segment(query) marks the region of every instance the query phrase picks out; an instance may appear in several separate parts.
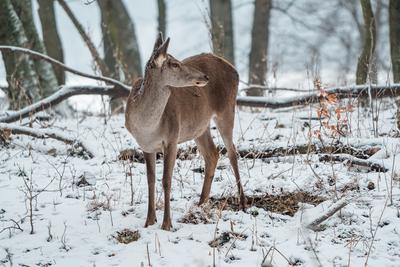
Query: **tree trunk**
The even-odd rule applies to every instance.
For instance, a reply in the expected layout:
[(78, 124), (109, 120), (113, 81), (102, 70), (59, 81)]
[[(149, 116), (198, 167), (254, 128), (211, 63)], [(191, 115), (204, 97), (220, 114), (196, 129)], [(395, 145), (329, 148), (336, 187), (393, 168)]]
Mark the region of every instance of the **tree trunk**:
[(357, 68), (356, 73), (356, 84), (366, 84), (370, 75), (372, 60), (374, 54), (376, 42), (376, 29), (374, 15), (372, 9), (370, 0), (360, 0), (361, 5), (363, 13), (364, 23), (364, 33), (363, 48), (360, 56), (358, 60)]
[[(396, 0), (390, 0), (389, 7), (389, 14), (390, 34), (390, 38), (391, 58), (393, 74), (393, 79), (395, 83), (400, 83), (400, 1)], [(396, 119), (397, 121), (397, 127), (400, 131), (400, 99), (398, 98), (396, 99), (397, 109)]]
[[(43, 40), (46, 51), (49, 56), (56, 59), (61, 62), (64, 62), (64, 58), (63, 49), (59, 34), (58, 34), (56, 18), (55, 17), (54, 0), (38, 0), (39, 7), (38, 11), (41, 23), (43, 35)], [(55, 67), (54, 70), (57, 80), (58, 84), (65, 84), (65, 73), (63, 69)]]
[[(376, 0), (375, 18), (376, 38), (375, 44), (378, 46), (379, 44), (378, 40), (380, 40), (381, 29), (383, 25), (382, 24), (382, 20), (383, 4), (382, 0)], [(370, 78), (372, 84), (378, 84), (378, 74), (379, 68), (378, 70), (379, 54), (379, 48), (380, 47), (376, 47), (373, 54), (372, 59), (371, 67)]]
[(165, 38), (166, 36), (166, 30), (167, 26), (166, 17), (167, 17), (166, 10), (166, 5), (164, 0), (157, 0), (158, 10), (158, 32), (161, 32)]
[[(43, 44), (38, 35), (33, 19), (32, 8), (32, 4), (31, 0), (13, 0), (12, 4), (17, 15), (19, 17), (25, 32), (28, 41), (27, 46), (33, 50), (41, 53), (45, 53), (45, 49)], [(44, 97), (49, 95), (53, 93), (55, 88), (57, 88), (57, 81), (52, 67), (49, 63), (39, 60), (33, 60), (36, 73), (39, 79), (39, 94)]]
[(231, 4), (231, 0), (210, 0), (211, 31), (211, 35), (213, 47), (213, 52), (218, 55), (223, 57), (233, 64), (235, 64), (234, 55), (234, 43), (233, 22), (232, 9)]
[[(27, 55), (21, 54), (17, 54), (10, 52), (2, 52), (6, 71), (6, 78), (8, 83), (7, 92), (11, 109), (19, 109), (27, 105), (40, 99), (39, 89), (39, 80), (35, 70), (34, 64)], [(8, 45), (17, 45), (23, 47), (28, 47), (28, 41), (21, 21), (16, 13), (10, 0), (0, 0), (0, 43)]]
[(269, 29), (270, 13), (272, 4), (272, 0), (256, 0), (255, 2), (253, 23), (251, 37), (251, 47), (249, 59), (249, 79), (250, 89), (245, 93), (249, 96), (264, 96), (264, 90), (259, 88), (251, 88), (251, 84), (264, 85), (266, 84), (267, 66), (268, 51)]
[[(138, 43), (135, 31), (135, 27), (133, 21), (130, 17), (126, 8), (121, 0), (97, 0), (101, 13), (101, 25), (104, 41), (104, 51), (106, 64), (111, 71), (114, 78), (130, 83), (136, 78), (142, 75), (141, 60)], [(113, 112), (123, 111), (123, 103), (122, 99), (118, 99), (111, 101), (111, 111)]]

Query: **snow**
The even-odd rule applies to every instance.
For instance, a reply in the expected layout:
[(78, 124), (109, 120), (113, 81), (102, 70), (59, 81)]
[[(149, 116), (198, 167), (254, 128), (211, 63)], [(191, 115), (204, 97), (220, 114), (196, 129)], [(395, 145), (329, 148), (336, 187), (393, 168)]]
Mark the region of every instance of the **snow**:
[[(196, 206), (203, 181), (202, 175), (191, 170), (204, 165), (199, 154), (191, 160), (176, 160), (171, 197), (173, 231), (167, 232), (160, 229), (162, 218), (162, 161), (157, 161), (157, 224), (144, 229), (147, 209), (147, 184), (144, 164), (117, 161), (119, 151), (128, 148), (137, 148), (137, 144), (124, 127), (123, 115), (108, 117), (79, 114), (76, 118), (64, 120), (55, 119), (52, 129), (65, 135), (77, 137), (93, 150), (94, 158), (86, 159), (70, 153), (71, 146), (52, 139), (41, 140), (26, 136), (13, 136), (10, 144), (0, 149), (0, 248), (0, 261), (6, 266), (10, 265), (6, 248), (14, 265), (97, 266), (148, 266), (149, 258), (152, 266), (212, 266), (214, 254), (216, 266), (260, 266), (268, 251), (267, 263), (272, 259), (272, 266), (288, 266), (286, 258), (300, 266), (348, 266), (363, 266), (370, 247), (368, 266), (400, 266), (400, 188), (399, 184), (400, 164), (400, 143), (398, 138), (392, 138), (394, 106), (386, 100), (381, 106), (386, 108), (379, 113), (379, 137), (373, 137), (371, 118), (363, 111), (358, 119), (356, 110), (352, 115), (353, 132), (339, 141), (357, 146), (381, 146), (381, 150), (369, 159), (388, 168), (388, 173), (358, 172), (348, 168), (342, 163), (319, 163), (317, 155), (299, 155), (266, 159), (240, 159), (239, 164), (246, 195), (280, 194), (284, 192), (306, 191), (325, 198), (324, 202), (315, 207), (309, 204), (301, 204), (298, 212), (292, 217), (253, 207), (248, 207), (248, 212), (221, 211)], [(263, 111), (259, 113), (249, 113), (242, 109), (237, 110), (234, 137), (239, 148), (288, 146), (310, 142), (304, 117), (315, 116), (316, 110), (306, 108), (279, 112)], [(226, 157), (221, 157), (212, 187), (211, 197), (236, 195), (235, 180)], [(323, 223), (324, 231), (314, 232), (306, 228), (307, 224), (331, 208), (335, 201), (346, 198), (349, 202), (347, 206)], [(223, 232), (230, 231), (232, 226), (235, 233), (245, 233), (246, 239), (231, 240), (221, 247), (213, 249), (208, 243)], [(209, 212), (211, 222), (207, 224), (186, 224), (178, 221), (190, 211)], [(34, 235), (30, 233), (25, 180), (32, 181), (33, 192), (38, 195), (33, 202)], [(119, 244), (113, 236), (125, 228), (139, 231), (140, 239), (128, 244)], [(88, 186), (76, 186), (82, 174), (88, 179)], [(16, 229), (2, 230), (16, 224), (11, 220), (17, 221), (24, 232)], [(133, 181), (134, 202), (131, 206), (130, 173)], [(214, 128), (212, 132), (216, 142), (221, 144), (221, 138)], [(366, 185), (372, 181), (376, 188), (370, 191)], [(312, 129), (319, 128), (319, 122), (312, 120)], [(329, 144), (332, 140), (324, 134), (323, 139)], [(34, 123), (33, 128), (47, 127)], [(318, 143), (318, 138), (311, 138), (312, 143)], [(181, 146), (194, 145), (190, 142)], [(336, 180), (335, 186), (330, 182)]]

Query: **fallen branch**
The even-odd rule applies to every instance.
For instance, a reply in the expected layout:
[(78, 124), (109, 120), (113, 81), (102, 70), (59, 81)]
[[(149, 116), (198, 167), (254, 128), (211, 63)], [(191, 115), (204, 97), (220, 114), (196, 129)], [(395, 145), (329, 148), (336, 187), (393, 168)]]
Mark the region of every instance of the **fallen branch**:
[(321, 215), (319, 216), (307, 225), (306, 228), (307, 228), (313, 231), (320, 231), (324, 229), (319, 225), (322, 223), (332, 216), (338, 211), (344, 207), (348, 204), (348, 200), (343, 198), (344, 199), (341, 199), (335, 203)]
[(7, 114), (0, 117), (0, 122), (7, 123), (14, 122), (33, 115), (34, 114), (56, 105), (60, 103), (68, 98), (72, 96), (79, 95), (105, 95), (113, 97), (121, 97), (129, 95), (130, 90), (122, 87), (106, 86), (62, 86), (61, 89), (52, 95), (40, 101), (26, 107), (18, 111)]
[(0, 123), (0, 130), (7, 130), (11, 131), (11, 134), (19, 134), (31, 136), (36, 138), (45, 139), (49, 138), (57, 140), (76, 147), (80, 147), (85, 154), (90, 158), (94, 158), (94, 154), (83, 144), (83, 142), (76, 138), (71, 137), (62, 133), (59, 133), (50, 129), (38, 129), (21, 126), (13, 125), (4, 123)]
[[(79, 71), (67, 66), (63, 63), (57, 60), (46, 55), (29, 49), (13, 46), (4, 46), (0, 45), (0, 51), (4, 51), (24, 53), (51, 63), (52, 64), (62, 68), (67, 71), (80, 76), (100, 81), (104, 81), (105, 82), (113, 85), (117, 88), (125, 89), (126, 90), (130, 90), (130, 86), (126, 85), (123, 83), (117, 80), (108, 77), (100, 76), (89, 74)], [(85, 87), (87, 86), (83, 86), (81, 87)]]
[(374, 171), (375, 172), (386, 172), (389, 170), (388, 169), (381, 165), (375, 162), (373, 162), (363, 159), (356, 158), (350, 155), (323, 155), (319, 157), (319, 161), (324, 162), (343, 162), (349, 167), (358, 169), (360, 171), (366, 170), (368, 172)]
[[(241, 96), (237, 97), (237, 105), (244, 106), (259, 107), (276, 109), (279, 108), (286, 108), (295, 106), (306, 105), (319, 102), (320, 98), (319, 94), (316, 90), (308, 94), (306, 90), (303, 95), (290, 97), (278, 98), (273, 99), (264, 97)], [(335, 94), (338, 99), (351, 98), (360, 98), (369, 96), (369, 91), (372, 97), (376, 98), (400, 96), (400, 84), (393, 84), (388, 86), (364, 85), (360, 85), (348, 87), (338, 87), (325, 89), (325, 92), (329, 94)], [(247, 90), (245, 88), (241, 90)], [(271, 90), (275, 90), (272, 87)]]
[[(372, 147), (360, 148), (352, 147), (347, 145), (339, 144), (321, 147), (314, 144), (300, 144), (300, 145), (284, 147), (266, 148), (259, 150), (254, 148), (248, 149), (238, 147), (237, 152), (241, 158), (252, 159), (264, 159), (276, 157), (311, 153), (320, 154), (320, 153), (327, 154), (347, 154), (351, 155), (355, 158), (366, 159), (368, 158), (380, 150), (380, 147)], [(139, 149), (127, 149), (121, 151), (118, 158), (121, 160), (129, 160), (141, 163), (144, 163), (144, 159), (142, 151)], [(197, 150), (197, 146), (186, 146), (178, 149), (177, 158), (183, 160), (189, 160), (195, 157)], [(224, 147), (219, 145), (218, 147), (220, 154), (224, 155), (228, 152)], [(157, 154), (157, 158), (161, 158), (161, 153)]]

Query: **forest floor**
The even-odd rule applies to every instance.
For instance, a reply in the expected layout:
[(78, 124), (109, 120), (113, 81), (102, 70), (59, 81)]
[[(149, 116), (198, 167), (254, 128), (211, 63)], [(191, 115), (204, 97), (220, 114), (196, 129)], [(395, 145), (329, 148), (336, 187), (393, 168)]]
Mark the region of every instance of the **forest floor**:
[[(348, 145), (370, 152), (361, 161), (377, 164), (388, 171), (351, 164), (353, 157), (343, 161), (325, 161), (323, 157), (348, 157), (348, 155), (308, 150), (308, 153), (279, 153), (261, 159), (241, 158), (239, 164), (246, 195), (252, 203), (245, 212), (237, 210), (235, 180), (226, 156), (221, 156), (212, 186), (211, 201), (201, 207), (197, 206), (203, 181), (202, 174), (203, 159), (197, 154), (177, 160), (172, 183), (171, 203), (173, 230), (169, 232), (160, 229), (163, 213), (163, 196), (161, 183), (162, 161), (157, 160), (157, 224), (144, 229), (147, 209), (147, 184), (144, 164), (118, 159), (121, 150), (138, 147), (124, 126), (123, 115), (114, 116), (107, 120), (101, 116), (87, 116), (80, 114), (78, 118), (48, 122), (34, 123), (33, 128), (50, 127), (53, 131), (77, 137), (94, 153), (93, 159), (62, 142), (49, 139), (41, 140), (26, 136), (13, 135), (0, 149), (0, 265), (7, 266), (150, 266), (224, 266), (365, 266), (400, 266), (400, 140), (394, 130), (394, 108), (392, 103), (381, 102), (375, 122), (363, 109), (348, 110), (338, 117), (335, 109), (330, 119), (318, 120), (316, 108), (292, 109), (275, 112), (262, 110), (252, 113), (242, 110), (237, 110), (234, 138), (239, 150), (259, 150), (306, 145), (322, 147), (332, 144)], [(347, 205), (312, 230), (306, 225), (344, 199)], [(217, 130), (212, 131), (216, 143), (223, 145)], [(190, 142), (180, 146), (186, 148), (195, 144)]]

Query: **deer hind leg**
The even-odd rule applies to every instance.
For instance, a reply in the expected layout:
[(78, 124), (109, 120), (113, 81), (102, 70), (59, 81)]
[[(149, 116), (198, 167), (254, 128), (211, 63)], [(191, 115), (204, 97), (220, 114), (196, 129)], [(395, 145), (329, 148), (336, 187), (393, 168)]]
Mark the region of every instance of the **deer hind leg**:
[(154, 153), (144, 153), (144, 157), (146, 165), (147, 178), (148, 188), (148, 208), (147, 217), (145, 225), (145, 227), (149, 227), (147, 226), (152, 225), (157, 221), (156, 217), (155, 202), (155, 166), (156, 154)]
[(209, 196), (212, 182), (217, 164), (219, 156), (219, 152), (214, 143), (210, 131), (209, 127), (202, 135), (195, 140), (200, 152), (204, 158), (205, 164), (205, 174), (203, 186), (200, 198), (199, 205), (200, 205), (208, 201)]
[(235, 146), (233, 142), (233, 134), (234, 116), (234, 112), (227, 112), (218, 115), (215, 119), (216, 124), (227, 150), (230, 163), (234, 172), (235, 177), (239, 195), (240, 205), (241, 208), (245, 210), (247, 202), (241, 182), (239, 170), (238, 165), (237, 155)]
[(170, 207), (170, 198), (171, 186), (173, 170), (176, 158), (177, 150), (177, 143), (173, 143), (165, 146), (164, 151), (164, 165), (162, 182), (164, 193), (164, 213), (163, 222), (161, 228), (164, 230), (169, 231), (172, 226), (171, 222)]

